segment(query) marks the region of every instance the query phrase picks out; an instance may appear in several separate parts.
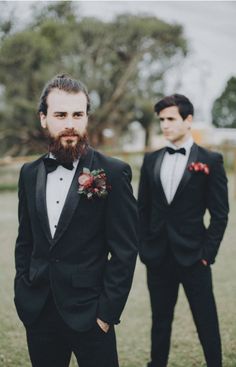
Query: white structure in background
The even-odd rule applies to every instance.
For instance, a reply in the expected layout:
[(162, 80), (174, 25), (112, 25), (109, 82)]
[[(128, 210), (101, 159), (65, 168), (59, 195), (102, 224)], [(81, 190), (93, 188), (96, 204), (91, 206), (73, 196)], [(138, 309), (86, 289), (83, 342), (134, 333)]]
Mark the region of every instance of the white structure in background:
[(210, 143), (213, 144), (218, 145), (223, 144), (236, 145), (236, 129), (234, 128), (214, 128), (212, 135), (210, 139)]
[[(218, 145), (225, 144), (236, 145), (236, 129), (224, 128), (217, 128), (213, 125), (208, 123), (200, 122), (193, 122), (192, 127), (192, 133), (194, 140), (197, 144), (208, 145)], [(166, 145), (166, 141), (162, 135), (158, 135), (152, 134), (151, 139), (151, 149), (157, 149)]]
[[(219, 145), (223, 144), (236, 145), (236, 129), (224, 128), (217, 128), (213, 125), (205, 122), (196, 122), (194, 121), (192, 125), (192, 133), (194, 140), (197, 144), (204, 145)], [(127, 131), (124, 135), (122, 139), (122, 150), (129, 152), (136, 151), (143, 151), (145, 148), (145, 131), (141, 124), (137, 121), (133, 121), (129, 126)], [(150, 139), (150, 150), (152, 151), (166, 146), (166, 140), (161, 133), (158, 133), (155, 124), (154, 124), (151, 130)], [(107, 137), (111, 138), (110, 131), (107, 131)]]
[(235, 145), (236, 143), (236, 129), (232, 128), (216, 128), (214, 125), (206, 123), (200, 122), (193, 122), (192, 129), (193, 135), (197, 143), (202, 144), (219, 145), (224, 144)]
[(123, 139), (122, 149), (125, 151), (140, 151), (144, 150), (145, 146), (145, 131), (140, 122), (136, 121), (133, 121), (133, 122), (129, 124), (128, 129)]
[(105, 139), (113, 139), (115, 135), (113, 129), (109, 128), (105, 128), (102, 133)]

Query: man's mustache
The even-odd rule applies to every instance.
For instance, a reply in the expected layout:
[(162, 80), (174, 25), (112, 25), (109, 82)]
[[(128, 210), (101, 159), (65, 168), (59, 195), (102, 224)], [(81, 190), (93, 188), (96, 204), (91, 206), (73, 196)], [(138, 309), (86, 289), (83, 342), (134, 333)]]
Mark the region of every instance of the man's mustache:
[(59, 138), (64, 137), (68, 137), (68, 136), (72, 137), (76, 136), (77, 137), (81, 137), (81, 135), (72, 128), (70, 129), (65, 130), (58, 134), (58, 136)]

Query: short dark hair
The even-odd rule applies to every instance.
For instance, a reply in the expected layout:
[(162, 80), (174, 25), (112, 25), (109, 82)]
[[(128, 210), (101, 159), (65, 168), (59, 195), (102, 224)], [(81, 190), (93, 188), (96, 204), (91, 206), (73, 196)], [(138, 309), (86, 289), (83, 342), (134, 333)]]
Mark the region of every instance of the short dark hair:
[(155, 104), (154, 109), (157, 114), (159, 114), (163, 109), (174, 106), (178, 107), (179, 113), (183, 119), (184, 120), (186, 119), (188, 115), (192, 115), (192, 117), (194, 113), (194, 109), (193, 105), (188, 98), (183, 95), (179, 94), (172, 94), (174, 95), (167, 96), (162, 99)]
[(72, 79), (69, 75), (65, 74), (60, 74), (56, 76), (53, 79), (46, 83), (41, 95), (40, 98), (38, 110), (39, 114), (41, 112), (45, 115), (47, 115), (47, 111), (48, 107), (47, 102), (47, 98), (50, 92), (54, 89), (58, 89), (72, 94), (81, 92), (84, 93), (87, 99), (87, 114), (89, 114), (91, 106), (90, 99), (88, 94), (87, 89), (83, 83), (74, 79)]

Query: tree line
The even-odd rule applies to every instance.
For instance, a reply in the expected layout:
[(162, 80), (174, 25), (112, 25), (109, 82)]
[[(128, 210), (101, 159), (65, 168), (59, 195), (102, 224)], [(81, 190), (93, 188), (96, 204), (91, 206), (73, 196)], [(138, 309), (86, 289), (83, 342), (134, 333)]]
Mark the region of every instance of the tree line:
[(156, 100), (163, 96), (165, 84), (164, 77), (168, 69), (178, 66), (186, 56), (188, 49), (182, 26), (178, 24), (169, 24), (153, 16), (137, 16), (126, 14), (117, 16), (114, 20), (107, 22), (95, 18), (79, 16), (79, 2), (59, 1), (37, 7), (35, 4), (31, 21), (19, 30), (15, 25), (13, 15), (6, 19), (0, 18), (0, 154), (13, 156), (39, 153), (45, 149), (45, 139), (41, 130), (37, 113), (37, 105), (40, 94), (45, 82), (58, 73), (65, 72), (82, 81), (88, 88), (92, 102), (93, 109), (90, 118), (89, 128), (90, 140), (95, 147), (103, 144), (103, 132), (105, 128), (112, 128), (118, 136), (122, 135), (132, 121), (139, 120), (146, 132), (146, 145), (148, 145), (150, 128), (153, 117), (153, 106)]
[(31, 22), (19, 31), (14, 31), (13, 26), (9, 20), (1, 23), (0, 64), (1, 104), (0, 112), (1, 130), (0, 134), (1, 144), (0, 153), (12, 155), (37, 153), (41, 151), (44, 144), (44, 138), (38, 121), (37, 110), (38, 99), (45, 82), (60, 72), (66, 72), (81, 80), (87, 85), (93, 103), (93, 112), (90, 117), (90, 136), (94, 145), (98, 145), (102, 143), (104, 128), (113, 128), (118, 136), (125, 130), (130, 122), (138, 120), (142, 123), (147, 133), (147, 144), (149, 127), (153, 113), (153, 101), (163, 94), (163, 75), (167, 70), (187, 55), (187, 44), (181, 25), (171, 25), (157, 18), (148, 16), (119, 15), (113, 21), (107, 22), (93, 18), (87, 18), (78, 16), (79, 3), (69, 2), (58, 2), (35, 9)]

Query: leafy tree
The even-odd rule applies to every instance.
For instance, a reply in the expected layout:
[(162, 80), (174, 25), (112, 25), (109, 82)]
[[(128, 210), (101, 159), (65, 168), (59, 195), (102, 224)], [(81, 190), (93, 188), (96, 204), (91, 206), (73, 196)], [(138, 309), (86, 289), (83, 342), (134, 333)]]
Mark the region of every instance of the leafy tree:
[(236, 103), (236, 77), (231, 77), (228, 81), (225, 89), (222, 94), (219, 98), (215, 100), (214, 105), (213, 103), (212, 114), (213, 124), (217, 127), (236, 128), (236, 107), (235, 109)]
[(10, 15), (7, 11), (7, 4), (5, 1), (1, 1), (1, 5), (0, 22), (0, 41), (6, 37), (12, 30), (14, 21), (14, 16), (11, 11)]
[(90, 134), (93, 145), (102, 144), (103, 129), (110, 126), (119, 134), (126, 129), (127, 125), (135, 119), (138, 113), (147, 132), (147, 145), (149, 128), (151, 121), (150, 106), (163, 92), (163, 77), (166, 71), (181, 61), (188, 51), (181, 25), (171, 25), (154, 17), (143, 16), (121, 15), (111, 22), (104, 22), (95, 18), (82, 18), (76, 17), (77, 4), (69, 2), (57, 2), (44, 7), (36, 8), (31, 24), (26, 26), (21, 32), (6, 35), (0, 46), (0, 82), (2, 86), (2, 100), (0, 109), (1, 129), (0, 139), (2, 140), (1, 151), (11, 155), (38, 152), (42, 150), (43, 138), (35, 111), (38, 99), (43, 86), (48, 79), (62, 71), (70, 73), (74, 77), (80, 79), (86, 84), (91, 94), (95, 109), (90, 118)]

